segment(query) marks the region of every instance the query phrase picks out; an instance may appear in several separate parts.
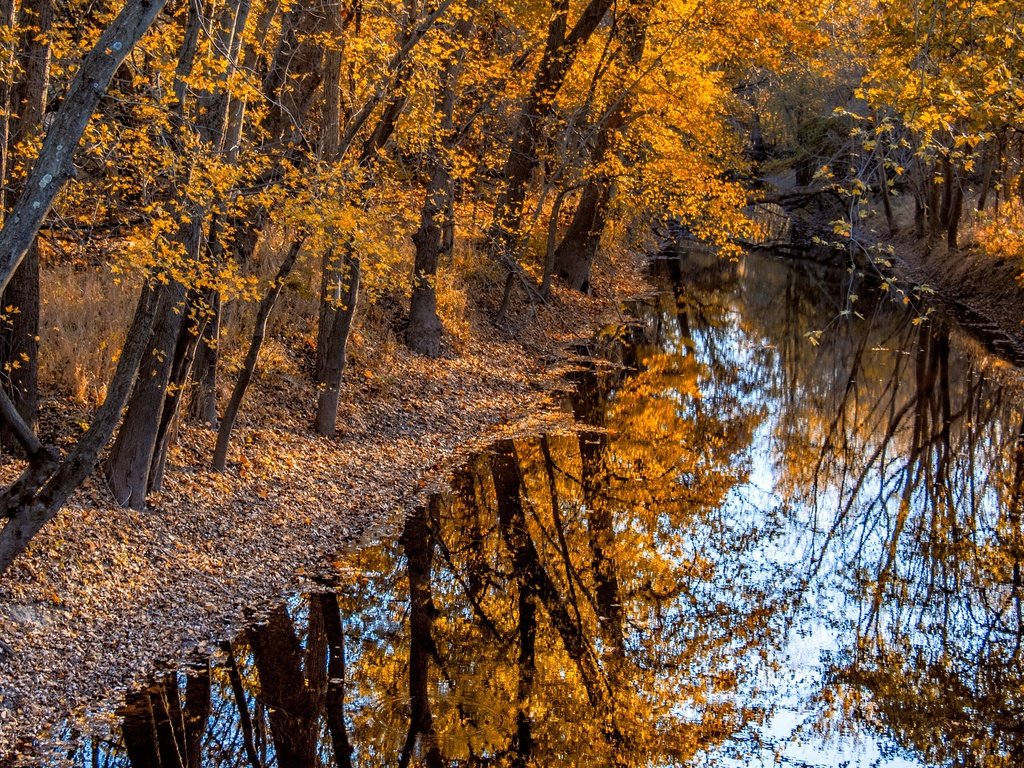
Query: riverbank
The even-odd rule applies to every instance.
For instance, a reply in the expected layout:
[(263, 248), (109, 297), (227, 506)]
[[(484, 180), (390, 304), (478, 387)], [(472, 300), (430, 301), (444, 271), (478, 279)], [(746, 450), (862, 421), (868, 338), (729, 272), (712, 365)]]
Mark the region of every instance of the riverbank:
[(598, 281), (592, 298), (557, 289), (549, 306), (525, 308), (500, 329), (485, 323), (436, 362), (418, 357), (397, 346), (377, 360), (357, 357), (349, 373), (338, 418), (342, 433), (334, 441), (317, 438), (310, 429), (283, 428), (285, 424), (310, 424), (313, 396), (303, 380), (267, 373), (251, 396), (250, 420), (238, 428), (228, 473), (220, 476), (207, 470), (214, 435), (193, 426), (182, 430), (165, 489), (144, 513), (117, 508), (100, 478), (93, 477), (8, 572), (0, 589), (0, 764), (17, 764), (20, 749), (58, 725), (86, 733), (105, 729), (105, 722), (91, 712), (112, 712), (127, 692), (157, 670), (175, 665), (227, 638), (253, 619), (246, 606), (265, 604), (330, 569), (331, 558), (375, 540), (432, 490), (442, 487), (464, 458), (499, 438), (566, 427), (571, 419), (559, 407), (565, 372), (575, 365), (571, 346), (587, 340), (604, 324), (618, 320), (621, 300), (646, 290), (638, 264)]
[[(977, 220), (968, 219), (961, 225), (958, 249), (949, 249), (944, 238), (937, 238), (932, 245), (914, 235), (914, 213), (911, 198), (907, 195), (896, 200), (893, 209), (897, 235), (885, 235), (887, 228), (880, 205), (868, 210), (858, 237), (862, 246), (877, 254), (884, 254), (886, 264), (879, 266), (882, 276), (896, 279), (907, 291), (922, 285), (930, 289), (929, 294), (993, 351), (1019, 366), (1024, 366), (1024, 260), (1021, 255), (1001, 256), (986, 252), (980, 241), (984, 234), (978, 231)], [(800, 219), (800, 232), (817, 232), (827, 240), (835, 218), (844, 215), (826, 194), (823, 199), (797, 213), (784, 214), (780, 209), (754, 211), (767, 227), (768, 250), (786, 251), (785, 240), (790, 237), (796, 219)], [(780, 174), (765, 180), (769, 191), (768, 198), (800, 195), (790, 174)], [(845, 250), (823, 246), (809, 256), (814, 260), (845, 266)]]
[(969, 241), (961, 248), (951, 252), (944, 243), (935, 246), (929, 251), (924, 244), (907, 234), (894, 238), (893, 270), (899, 278), (917, 285), (927, 285), (964, 326), (994, 351), (1019, 366), (1024, 366), (1024, 287), (1021, 282), (1022, 265), (1019, 261), (988, 255), (976, 243)]

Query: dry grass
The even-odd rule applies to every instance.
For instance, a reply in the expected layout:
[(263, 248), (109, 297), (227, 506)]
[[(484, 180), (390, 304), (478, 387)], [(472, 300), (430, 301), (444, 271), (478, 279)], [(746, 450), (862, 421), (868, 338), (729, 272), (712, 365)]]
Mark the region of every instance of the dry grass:
[(107, 269), (60, 264), (48, 267), (42, 281), (40, 348), (40, 378), (43, 385), (66, 394), (82, 405), (93, 405), (102, 400), (116, 363), (116, 356), (132, 317), (138, 296), (139, 286), (135, 280), (115, 284)]

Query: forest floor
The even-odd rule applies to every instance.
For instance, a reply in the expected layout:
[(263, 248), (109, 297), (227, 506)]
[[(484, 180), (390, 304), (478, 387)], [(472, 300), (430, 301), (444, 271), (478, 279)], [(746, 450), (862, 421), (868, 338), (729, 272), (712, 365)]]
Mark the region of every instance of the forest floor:
[[(357, 356), (347, 375), (336, 440), (317, 438), (311, 428), (315, 396), (299, 378), (267, 371), (249, 396), (247, 416), (236, 431), (228, 472), (220, 476), (207, 470), (215, 435), (196, 426), (182, 429), (164, 489), (142, 513), (116, 507), (101, 477), (92, 478), (13, 566), (0, 586), (0, 765), (39, 764), (42, 751), (57, 756), (64, 736), (106, 732), (124, 695), (154, 673), (212, 649), (258, 617), (258, 609), (326, 574), (339, 556), (398, 530), (404, 513), (439, 488), (468, 456), (500, 438), (571, 426), (571, 417), (559, 404), (567, 385), (564, 374), (579, 363), (572, 346), (588, 341), (602, 325), (620, 320), (621, 299), (649, 291), (637, 264), (596, 281), (595, 298), (556, 290), (552, 302), (535, 310), (524, 308), (510, 319), (515, 331), (486, 323), (435, 362), (418, 357), (395, 344), (379, 359)], [(49, 420), (74, 423), (74, 414), (52, 402)], [(18, 468), (10, 464), (0, 470), (11, 476)]]

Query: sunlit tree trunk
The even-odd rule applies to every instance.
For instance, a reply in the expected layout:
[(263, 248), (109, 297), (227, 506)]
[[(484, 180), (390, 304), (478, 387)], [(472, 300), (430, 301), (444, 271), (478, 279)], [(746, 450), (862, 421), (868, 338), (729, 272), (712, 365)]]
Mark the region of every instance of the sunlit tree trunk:
[(546, 120), (580, 50), (590, 38), (612, 5), (612, 0), (589, 0), (573, 28), (568, 30), (569, 0), (552, 0), (552, 15), (549, 22), (544, 52), (531, 89), (517, 119), (510, 145), (510, 150), (501, 175), (502, 191), (497, 200), (488, 234), (488, 250), (511, 273), (505, 295), (512, 286), (511, 280), (518, 279), (535, 298), (543, 298), (519, 265), (516, 254), (523, 209), (530, 179), (538, 162), (537, 148), (542, 137)]
[[(598, 174), (584, 186), (576, 212), (568, 231), (556, 251), (554, 265), (555, 271), (575, 290), (589, 292), (591, 269), (600, 245), (601, 236), (606, 224), (614, 189), (614, 179), (605, 174)], [(614, 150), (617, 137), (634, 108), (635, 96), (629, 89), (632, 84), (629, 79), (641, 62), (646, 44), (646, 28), (653, 5), (649, 0), (635, 1), (623, 7), (616, 15), (617, 36), (623, 47), (622, 70), (618, 77), (621, 94), (596, 126), (594, 145), (589, 157), (589, 165), (597, 167), (603, 164)]]

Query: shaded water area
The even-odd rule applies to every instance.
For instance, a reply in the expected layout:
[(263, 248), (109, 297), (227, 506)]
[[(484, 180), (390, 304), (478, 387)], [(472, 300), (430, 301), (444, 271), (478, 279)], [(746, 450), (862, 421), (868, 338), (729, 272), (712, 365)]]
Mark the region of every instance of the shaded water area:
[(451, 491), (417, 510), (392, 539), (340, 560), (321, 591), (282, 601), (213, 659), (164, 678), (129, 702), (110, 738), (85, 740), (69, 753), (81, 766), (441, 766), (912, 765), (1005, 766), (1024, 764), (1024, 705), (1021, 496), (1024, 485), (1024, 429), (1015, 369), (989, 357), (938, 315), (921, 324), (917, 312), (886, 295), (848, 285), (849, 276), (752, 257), (732, 266), (683, 257), (676, 291), (637, 308), (637, 325), (611, 330), (595, 345), (614, 365), (581, 375), (571, 407), (581, 431), (499, 443), (458, 472)]

